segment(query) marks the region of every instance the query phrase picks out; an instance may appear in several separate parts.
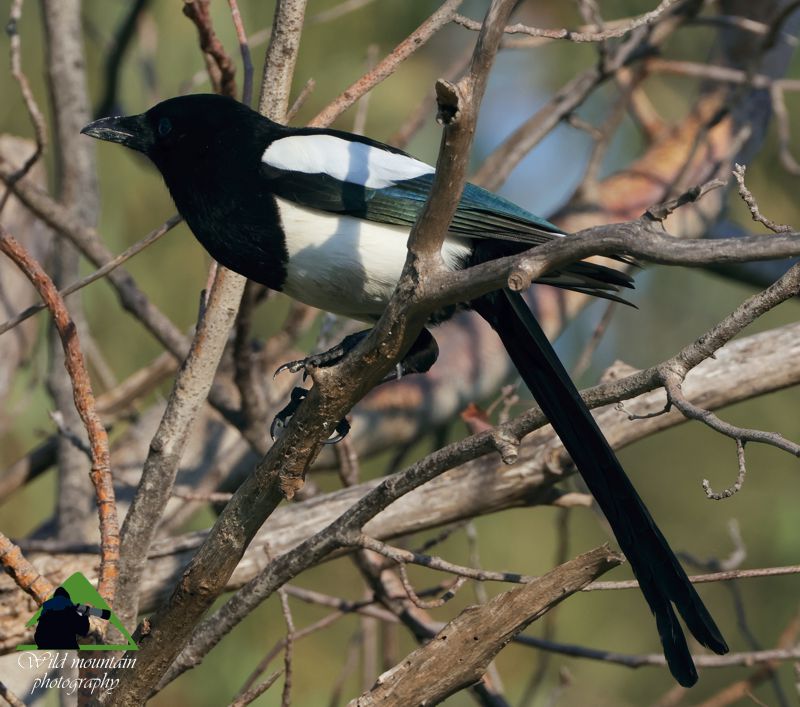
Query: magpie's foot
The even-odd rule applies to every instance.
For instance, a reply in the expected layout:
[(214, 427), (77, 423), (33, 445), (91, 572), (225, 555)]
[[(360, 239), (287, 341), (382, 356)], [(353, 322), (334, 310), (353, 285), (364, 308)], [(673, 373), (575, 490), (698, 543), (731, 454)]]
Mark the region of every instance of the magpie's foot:
[[(290, 397), (290, 401), (287, 406), (277, 413), (270, 427), (270, 434), (273, 441), (282, 434), (292, 417), (308, 394), (308, 390), (300, 387), (295, 387), (292, 391)], [(337, 424), (332, 435), (322, 444), (335, 444), (342, 440), (350, 432), (350, 424), (346, 419), (342, 419)]]
[(303, 380), (307, 379), (309, 369), (330, 366), (336, 364), (366, 336), (370, 329), (346, 336), (340, 343), (324, 352), (313, 354), (305, 358), (292, 361), (283, 364), (275, 371), (273, 378), (285, 371), (296, 373), (303, 371)]
[(300, 359), (287, 362), (278, 367), (273, 374), (273, 379), (283, 372), (287, 371), (291, 373), (297, 373), (303, 370), (303, 381), (305, 381), (308, 376), (308, 368), (320, 365), (316, 360), (317, 356), (310, 356), (303, 359)]

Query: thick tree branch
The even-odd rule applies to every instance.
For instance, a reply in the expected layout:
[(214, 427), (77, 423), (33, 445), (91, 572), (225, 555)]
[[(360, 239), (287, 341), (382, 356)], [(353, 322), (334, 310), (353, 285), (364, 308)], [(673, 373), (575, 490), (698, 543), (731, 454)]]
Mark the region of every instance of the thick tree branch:
[[(168, 603), (137, 630), (136, 634), (140, 648), (135, 669), (120, 673), (120, 683), (114, 694), (114, 703), (121, 705), (138, 705), (143, 703), (183, 646), (195, 624), (221, 591), (257, 528), (283, 498), (273, 479), (268, 481), (266, 487), (256, 471), (250, 478), (258, 488), (258, 499), (248, 498), (256, 503), (246, 510), (237, 503), (245, 495), (241, 488), (229, 503), (213, 528), (207, 541), (194, 557)], [(272, 36), (268, 49), (260, 107), (262, 112), (280, 120), (285, 113), (305, 8), (305, 0), (282, 0), (277, 4)], [(218, 281), (226, 283), (216, 308), (230, 315), (230, 319), (217, 334), (227, 331), (234, 318), (246, 279), (220, 267)], [(221, 351), (220, 347), (213, 365), (215, 369)]]
[(479, 680), (496, 654), (521, 631), (567, 597), (598, 576), (621, 562), (622, 558), (604, 546), (563, 564), (537, 580), (499, 595), (483, 605), (470, 607), (448, 624), (427, 643), (406, 657), (396, 666), (379, 677), (374, 687), (350, 703), (350, 707), (368, 707), (375, 705), (403, 707), (410, 704), (435, 704), (457, 691)]

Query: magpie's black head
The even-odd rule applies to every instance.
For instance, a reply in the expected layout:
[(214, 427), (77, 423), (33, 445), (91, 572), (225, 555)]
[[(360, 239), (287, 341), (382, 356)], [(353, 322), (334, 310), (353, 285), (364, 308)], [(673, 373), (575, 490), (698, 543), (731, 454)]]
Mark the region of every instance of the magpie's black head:
[(243, 147), (236, 142), (258, 135), (259, 129), (271, 125), (269, 121), (235, 99), (213, 94), (198, 94), (173, 98), (158, 104), (143, 114), (130, 116), (102, 118), (87, 125), (81, 132), (95, 138), (118, 143), (147, 155), (166, 176), (172, 166), (178, 163), (187, 168), (218, 151)]

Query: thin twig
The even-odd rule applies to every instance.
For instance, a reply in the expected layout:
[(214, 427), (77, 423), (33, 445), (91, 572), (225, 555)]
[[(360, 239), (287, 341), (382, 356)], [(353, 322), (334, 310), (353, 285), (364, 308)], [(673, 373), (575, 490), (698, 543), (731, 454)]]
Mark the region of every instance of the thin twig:
[(665, 372), (664, 379), (664, 387), (671, 403), (685, 416), (690, 419), (699, 420), (714, 430), (739, 442), (757, 442), (776, 447), (800, 458), (800, 444), (787, 439), (782, 434), (762, 430), (738, 427), (722, 420), (715, 414), (688, 401), (682, 393), (679, 375), (671, 372)]
[[(252, 672), (243, 685), (237, 697), (243, 694), (249, 690), (258, 678), (266, 669), (272, 661), (284, 648), (286, 644), (286, 635), (275, 643), (265, 655), (258, 665)], [(294, 633), (294, 641), (296, 642), (304, 638), (327, 628), (341, 618), (347, 614), (340, 611), (334, 611), (321, 619), (299, 630)], [(279, 674), (284, 672), (280, 669)]]
[(755, 89), (769, 89), (776, 87), (781, 91), (800, 91), (800, 80), (796, 79), (776, 78), (766, 74), (758, 74), (725, 66), (688, 61), (684, 61), (654, 57), (649, 57), (643, 61), (643, 69), (648, 73), (660, 73), (731, 84), (746, 85)]
[(242, 93), (242, 102), (246, 105), (250, 106), (252, 102), (253, 86), (253, 78), (254, 70), (248, 40), (239, 9), (237, 0), (228, 0), (233, 22), (239, 43), (243, 64), (244, 75)]
[(779, 82), (774, 82), (770, 90), (773, 113), (775, 117), (779, 143), (779, 157), (782, 165), (791, 175), (800, 176), (800, 164), (791, 152), (791, 133), (789, 113), (786, 106), (783, 85)]
[(355, 485), (359, 482), (360, 472), (360, 465), (357, 451), (349, 437), (346, 437), (334, 446), (338, 462), (337, 470), (344, 486), (349, 487)]
[[(63, 299), (100, 279), (157, 241), (171, 229), (182, 221), (182, 217), (174, 215), (143, 238), (109, 261), (89, 275), (65, 287), (58, 292)], [(17, 326), (35, 314), (47, 308), (45, 304), (40, 303), (31, 306), (0, 325), (0, 335)]]
[(466, 581), (467, 577), (461, 576), (457, 577), (451, 582), (442, 596), (432, 600), (425, 600), (421, 599), (414, 589), (412, 584), (408, 576), (405, 563), (399, 562), (398, 568), (401, 581), (408, 597), (414, 605), (421, 609), (427, 610), (440, 607), (453, 598)]
[(585, 345), (578, 359), (571, 372), (572, 377), (576, 379), (583, 375), (589, 367), (593, 356), (601, 342), (611, 322), (617, 303), (610, 301), (606, 304), (603, 313), (591, 336)]
[[(552, 658), (552, 654), (548, 652), (542, 652), (538, 658), (537, 665), (530, 678), (520, 701), (520, 707), (527, 707), (533, 703), (546, 677)], [(563, 564), (569, 557), (569, 525), (570, 513), (569, 509), (565, 508), (559, 510), (556, 518), (557, 546), (554, 559), (556, 565)], [(559, 609), (554, 609), (545, 616), (543, 624), (543, 639), (548, 640), (555, 640), (556, 634), (556, 619)]]
[(175, 486), (173, 489), (172, 496), (183, 500), (192, 501), (198, 501), (208, 503), (225, 503), (231, 499), (233, 493), (225, 492), (196, 492), (190, 489)]
[[(630, 668), (651, 667), (666, 667), (666, 660), (663, 654), (626, 654), (574, 645), (548, 641), (533, 636), (521, 635), (513, 639), (515, 643), (553, 652), (562, 655), (611, 663)], [(723, 668), (735, 666), (749, 666), (777, 661), (797, 660), (800, 656), (800, 647), (793, 648), (731, 653), (724, 655), (712, 655), (702, 654), (691, 656), (697, 668)]]
[[(752, 696), (750, 691), (759, 684), (769, 679), (777, 677), (775, 673), (780, 664), (777, 660), (763, 664), (752, 673), (748, 678), (734, 682), (728, 685), (710, 698), (697, 707), (725, 707), (730, 704), (734, 704), (746, 697)], [(797, 643), (797, 637), (800, 632), (800, 613), (796, 613), (789, 622), (780, 635), (776, 644), (777, 649), (788, 649)], [(788, 702), (780, 692), (778, 696), (782, 705)]]
[[(600, 31), (571, 30), (566, 28), (556, 29), (545, 29), (528, 26), (521, 23), (505, 27), (504, 32), (511, 35), (520, 34), (531, 37), (555, 40), (560, 39), (578, 43), (587, 43), (604, 42), (610, 39), (618, 38), (640, 27), (652, 25), (659, 21), (668, 10), (683, 0), (662, 0), (654, 10), (633, 18), (606, 23), (607, 29)], [(453, 22), (471, 30), (480, 30), (483, 24), (460, 15), (456, 15)]]
[(21, 47), (21, 40), (19, 32), (23, 0), (12, 0), (6, 31), (9, 37), (10, 61), (12, 75), (18, 83), (23, 100), (34, 128), (36, 146), (33, 153), (27, 159), (20, 168), (10, 175), (6, 182), (6, 188), (0, 200), (0, 213), (4, 208), (12, 191), (13, 184), (23, 178), (40, 158), (45, 148), (47, 140), (46, 122), (37, 104), (26, 75), (22, 70)]
[(328, 702), (328, 707), (338, 707), (345, 683), (355, 669), (358, 663), (359, 650), (363, 641), (363, 636), (361, 630), (356, 630), (350, 637), (347, 643), (344, 662), (336, 678), (331, 686)]
[(711, 488), (709, 479), (703, 479), (702, 486), (708, 498), (712, 500), (721, 500), (729, 498), (741, 490), (746, 474), (746, 464), (744, 448), (744, 442), (740, 439), (736, 439), (738, 467), (737, 479), (735, 483), (721, 492), (714, 492)]
[(278, 590), (282, 612), (286, 626), (286, 633), (284, 649), (284, 683), (281, 701), (281, 707), (290, 707), (291, 701), (292, 673), (292, 664), (295, 634), (295, 628), (287, 592), (282, 588)]
[(316, 83), (313, 78), (309, 78), (306, 82), (289, 108), (288, 108), (286, 116), (286, 124), (290, 123), (300, 110), (308, 98), (316, 87)]
[(0, 680), (0, 696), (12, 707), (25, 707), (25, 703)]
[[(800, 574), (800, 565), (772, 567), (753, 569), (738, 569), (690, 576), (689, 581), (697, 584), (727, 581), (737, 579), (747, 579)], [(599, 591), (635, 589), (639, 587), (637, 580), (596, 582), (587, 586), (583, 591)]]
[[(356, 103), (356, 113), (353, 122), (352, 133), (361, 135), (365, 132), (371, 92), (366, 92)], [(366, 60), (366, 71), (372, 70), (377, 60), (379, 47), (376, 43), (372, 43), (368, 46)]]
[(396, 616), (375, 605), (374, 599), (359, 601), (352, 601), (293, 585), (288, 584), (283, 587), (288, 595), (305, 602), (336, 609), (341, 614), (356, 613), (367, 617), (379, 619), (384, 622), (396, 622)]
[(135, 0), (131, 4), (113, 39), (113, 43), (106, 56), (104, 67), (105, 82), (103, 96), (94, 114), (99, 118), (110, 115), (117, 107), (117, 98), (121, 69), (125, 55), (136, 33), (137, 25), (150, 0)]
[(338, 116), (374, 87), (396, 71), (399, 65), (424, 45), (440, 30), (452, 20), (458, 7), (464, 0), (447, 0), (424, 22), (372, 69), (345, 90), (310, 122), (309, 126), (320, 127), (327, 126)]
[(91, 449), (83, 440), (76, 431), (70, 429), (67, 425), (63, 415), (60, 410), (54, 410), (49, 413), (50, 418), (56, 426), (59, 435), (71, 443), (74, 448), (85, 454), (88, 459), (91, 460)]
[[(69, 210), (28, 180), (23, 180), (13, 185), (15, 194), (30, 210), (47, 224), (69, 239), (91, 263), (98, 267), (103, 267), (114, 259), (95, 230), (86, 226)], [(184, 359), (189, 347), (189, 342), (183, 334), (163, 313), (158, 310), (126, 271), (118, 269), (110, 273), (109, 282), (115, 290), (123, 307), (133, 313), (167, 350), (171, 351), (176, 358)], [(12, 173), (0, 159), (0, 178), (8, 185)]]
[(238, 389), (241, 401), (241, 411), (245, 427), (252, 429), (259, 426), (262, 430), (267, 426), (266, 417), (266, 406), (265, 377), (260, 369), (260, 357), (256, 354), (251, 337), (252, 326), (255, 310), (265, 292), (265, 287), (249, 279), (245, 286), (236, 321), (233, 346), (234, 380)]
[(309, 24), (317, 24), (329, 22), (340, 18), (351, 12), (358, 10), (375, 1), (373, 0), (344, 0), (330, 9), (319, 12), (309, 18)]
[(206, 58), (210, 78), (215, 92), (236, 98), (237, 92), (235, 78), (235, 65), (217, 36), (212, 23), (210, 11), (210, 0), (184, 0), (183, 14), (191, 20), (197, 28), (201, 48)]
[(791, 226), (783, 224), (778, 224), (762, 214), (755, 198), (748, 188), (746, 187), (745, 180), (746, 167), (741, 164), (734, 164), (733, 174), (738, 184), (738, 193), (749, 209), (753, 219), (762, 224), (772, 231), (778, 233), (792, 233), (794, 230)]
[(278, 670), (272, 674), (260, 684), (248, 690), (241, 694), (231, 703), (230, 707), (245, 707), (254, 701), (268, 690), (277, 680), (283, 674), (283, 670)]

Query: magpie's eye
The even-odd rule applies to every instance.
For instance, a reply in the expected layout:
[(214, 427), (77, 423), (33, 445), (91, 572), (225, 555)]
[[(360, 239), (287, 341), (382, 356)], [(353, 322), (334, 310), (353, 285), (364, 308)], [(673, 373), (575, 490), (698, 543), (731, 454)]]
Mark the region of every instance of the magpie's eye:
[(158, 135), (161, 137), (166, 137), (172, 130), (172, 126), (171, 121), (165, 117), (160, 119), (157, 128)]

